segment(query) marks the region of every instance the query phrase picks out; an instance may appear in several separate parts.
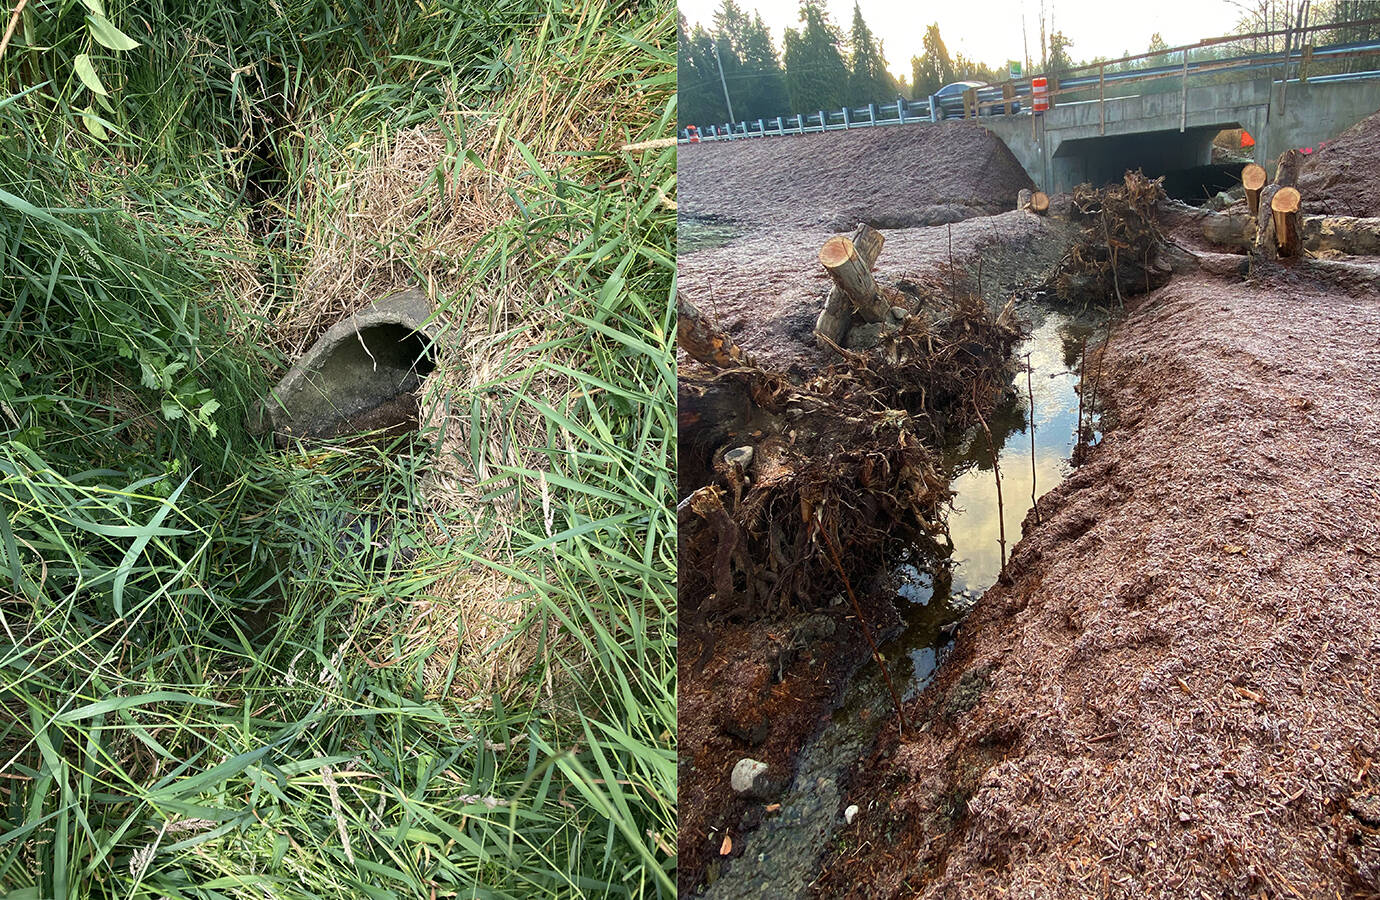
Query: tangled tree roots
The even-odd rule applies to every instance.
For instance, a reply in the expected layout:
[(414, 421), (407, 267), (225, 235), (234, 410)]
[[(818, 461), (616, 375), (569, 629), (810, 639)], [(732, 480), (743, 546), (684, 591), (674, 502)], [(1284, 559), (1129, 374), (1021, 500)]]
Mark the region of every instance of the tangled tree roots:
[[(682, 602), (703, 614), (724, 614), (750, 617), (822, 605), (841, 588), (822, 531), (833, 540), (852, 569), (880, 565), (886, 547), (895, 541), (943, 532), (937, 509), (950, 496), (912, 417), (903, 411), (865, 408), (848, 399), (834, 399), (813, 389), (791, 386), (760, 370), (736, 369), (707, 378), (682, 378), (683, 396), (742, 396), (761, 412), (755, 421), (766, 426), (719, 447), (712, 457), (713, 479), (680, 503)], [(736, 452), (739, 439), (752, 455)]]
[[(942, 426), (968, 424), (975, 396), (985, 405), (995, 403), (1010, 380), (1007, 357), (1020, 336), (1010, 307), (996, 317), (976, 298), (962, 301), (950, 316), (936, 322), (916, 315), (869, 354), (844, 352), (845, 359), (801, 386), (749, 364), (717, 371), (682, 369), (680, 380), (681, 469), (680, 540), (681, 603), (694, 620), (723, 615), (754, 618), (823, 605), (843, 588), (827, 547), (832, 540), (850, 573), (876, 573), (899, 542), (938, 536), (945, 530), (938, 511), (951, 495), (930, 447)], [(732, 342), (716, 337), (714, 348)]]
[(902, 409), (927, 420), (929, 435), (936, 437), (949, 428), (962, 430), (976, 424), (972, 400), (975, 395), (983, 406), (996, 406), (1011, 383), (1010, 353), (1022, 337), (1011, 302), (995, 317), (979, 297), (970, 296), (960, 299), (953, 309), (933, 318), (922, 315), (910, 316), (898, 330), (882, 338), (875, 350), (867, 354), (842, 351), (846, 362), (833, 365), (809, 383), (812, 390), (846, 399), (868, 409)]
[(1164, 284), (1172, 272), (1162, 256), (1165, 240), (1158, 226), (1157, 205), (1166, 198), (1160, 178), (1152, 180), (1137, 171), (1126, 173), (1121, 185), (1100, 189), (1080, 184), (1073, 192), (1072, 216), (1083, 223), (1083, 230), (1042, 287), (1065, 303), (1081, 306), (1107, 304), (1113, 297), (1120, 303), (1125, 295), (1147, 292)]

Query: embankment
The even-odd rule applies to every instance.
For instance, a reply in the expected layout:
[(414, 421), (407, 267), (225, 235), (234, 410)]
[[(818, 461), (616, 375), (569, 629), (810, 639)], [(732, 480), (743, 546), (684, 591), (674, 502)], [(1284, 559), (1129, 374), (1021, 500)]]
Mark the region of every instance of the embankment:
[(1247, 282), (1189, 274), (1138, 300), (1113, 331), (1099, 388), (1115, 424), (1081, 470), (1040, 501), (1041, 523), (1031, 518), (1001, 583), (982, 597), (938, 680), (911, 708), (915, 730), (903, 740), (888, 728), (846, 801), (862, 807), (855, 824), (842, 834), (817, 886), (823, 897), (1357, 897), (1380, 892), (1380, 649), (1380, 302), (1372, 291), (1315, 281), (1274, 266)]
[(1018, 190), (1035, 186), (1005, 144), (986, 129), (972, 122), (953, 122), (934, 125), (863, 128), (846, 132), (686, 144), (679, 148), (678, 166), (680, 213), (691, 218), (718, 220), (777, 230), (792, 227), (820, 227), (830, 231), (850, 230), (861, 221), (878, 228), (905, 228), (946, 223), (1014, 209)]

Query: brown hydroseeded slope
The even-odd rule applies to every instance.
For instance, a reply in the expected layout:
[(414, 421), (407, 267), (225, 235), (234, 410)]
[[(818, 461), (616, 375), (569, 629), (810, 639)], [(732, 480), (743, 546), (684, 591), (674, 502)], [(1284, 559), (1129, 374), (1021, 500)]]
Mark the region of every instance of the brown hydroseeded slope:
[(927, 125), (867, 127), (845, 132), (682, 144), (678, 158), (679, 211), (685, 216), (771, 227), (818, 227), (834, 231), (850, 230), (862, 220), (878, 228), (903, 228), (946, 223), (1013, 209), (1020, 189), (1034, 186), (1005, 143), (972, 121)]
[(1250, 284), (1188, 275), (1139, 300), (1112, 332), (1104, 383), (1115, 424), (1084, 466), (1041, 501), (1042, 524), (1031, 518), (1005, 575), (964, 625), (953, 658), (910, 714), (925, 729), (901, 742), (889, 728), (845, 802), (862, 806), (858, 821), (842, 835), (816, 887), (824, 897), (1367, 897), (1380, 895), (1380, 647), (1380, 301), (1373, 292), (1315, 283), (1277, 267)]
[(1376, 162), (1380, 157), (1380, 112), (1376, 112), (1308, 156), (1300, 175), (1299, 186), (1307, 212), (1368, 217), (1380, 215), (1380, 178), (1376, 177)]

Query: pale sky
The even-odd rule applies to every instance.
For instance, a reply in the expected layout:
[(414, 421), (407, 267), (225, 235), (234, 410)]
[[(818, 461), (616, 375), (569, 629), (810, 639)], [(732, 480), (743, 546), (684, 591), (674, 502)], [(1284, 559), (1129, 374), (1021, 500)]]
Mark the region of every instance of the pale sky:
[[(934, 5), (892, 0), (860, 0), (864, 20), (881, 41), (890, 72), (910, 78), (910, 57), (923, 54), (922, 40), (926, 26), (936, 21), (951, 57), (958, 53), (999, 68), (1009, 59), (1023, 59), (1022, 17), (1024, 13), (1032, 60), (1038, 60), (1040, 0), (966, 0)], [(1242, 4), (1228, 0), (1161, 0), (1135, 5), (1097, 0), (1045, 0), (1046, 14), (1053, 13), (1053, 27), (1071, 39), (1070, 56), (1077, 61), (1145, 52), (1152, 34), (1158, 31), (1171, 47), (1230, 33), (1243, 14)], [(737, 0), (750, 14), (755, 8), (771, 30), (779, 54), (785, 27), (799, 27), (799, 0)], [(712, 17), (722, 0), (679, 0), (679, 8), (691, 24), (712, 28)], [(846, 31), (851, 25), (854, 0), (824, 0), (832, 21)]]

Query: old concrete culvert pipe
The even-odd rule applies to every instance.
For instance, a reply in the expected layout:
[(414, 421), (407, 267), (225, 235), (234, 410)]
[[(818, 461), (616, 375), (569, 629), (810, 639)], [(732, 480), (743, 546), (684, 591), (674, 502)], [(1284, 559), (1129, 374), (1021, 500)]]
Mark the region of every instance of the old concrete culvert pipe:
[(340, 321), (326, 331), (294, 365), (250, 417), (250, 430), (258, 435), (271, 431), (280, 445), (294, 438), (318, 438), (383, 429), (395, 433), (416, 428), (417, 408), (413, 393), (435, 366), (434, 325), (428, 321), (433, 311), (427, 295), (415, 288), (396, 293)]

